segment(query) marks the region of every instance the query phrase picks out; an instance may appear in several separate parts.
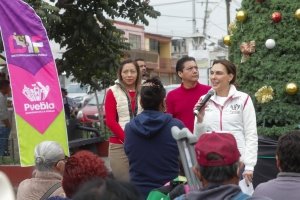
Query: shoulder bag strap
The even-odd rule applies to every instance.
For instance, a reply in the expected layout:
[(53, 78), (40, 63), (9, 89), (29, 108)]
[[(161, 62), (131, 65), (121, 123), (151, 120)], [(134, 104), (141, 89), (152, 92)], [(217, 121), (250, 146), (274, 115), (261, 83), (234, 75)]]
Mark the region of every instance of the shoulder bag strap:
[(57, 189), (61, 187), (61, 182), (59, 182), (55, 184), (40, 198), (40, 200), (44, 200), (48, 199), (48, 197), (54, 193)]

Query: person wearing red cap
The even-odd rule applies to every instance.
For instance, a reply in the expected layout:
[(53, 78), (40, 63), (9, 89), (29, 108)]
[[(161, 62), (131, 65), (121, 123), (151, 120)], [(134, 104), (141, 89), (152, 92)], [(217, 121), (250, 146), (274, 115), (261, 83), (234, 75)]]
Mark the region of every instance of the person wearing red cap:
[(238, 185), (239, 181), (239, 164), (240, 154), (237, 145), (236, 141), (232, 134), (228, 133), (213, 133), (208, 134), (206, 133), (201, 136), (195, 146), (196, 157), (198, 165), (194, 167), (194, 172), (203, 184), (203, 189), (198, 191), (194, 191), (187, 194), (185, 199), (191, 200), (202, 199), (210, 200), (223, 199), (233, 199), (237, 197), (242, 200), (250, 197), (243, 193)]

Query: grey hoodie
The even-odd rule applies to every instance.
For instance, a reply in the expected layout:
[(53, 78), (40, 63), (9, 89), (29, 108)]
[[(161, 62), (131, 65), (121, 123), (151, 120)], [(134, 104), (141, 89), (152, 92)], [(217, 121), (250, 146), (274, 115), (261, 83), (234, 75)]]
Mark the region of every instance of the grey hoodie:
[(234, 184), (228, 184), (224, 185), (211, 185), (204, 189), (203, 190), (190, 192), (186, 197), (185, 199), (188, 200), (231, 200), (237, 195), (241, 192), (241, 190), (239, 186)]

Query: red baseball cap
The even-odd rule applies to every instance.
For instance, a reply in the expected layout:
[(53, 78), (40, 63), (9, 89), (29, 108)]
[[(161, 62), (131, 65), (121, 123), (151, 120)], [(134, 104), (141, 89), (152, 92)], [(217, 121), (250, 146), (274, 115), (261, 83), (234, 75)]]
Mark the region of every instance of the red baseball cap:
[[(230, 165), (238, 161), (240, 157), (240, 155), (239, 150), (238, 150), (236, 141), (233, 135), (229, 133), (219, 133), (213, 132), (211, 133), (206, 133), (202, 135), (201, 136), (195, 146), (196, 158), (199, 165), (202, 166), (210, 167), (215, 166), (223, 166)], [(209, 160), (207, 156), (212, 153), (219, 155), (222, 159), (214, 160)]]

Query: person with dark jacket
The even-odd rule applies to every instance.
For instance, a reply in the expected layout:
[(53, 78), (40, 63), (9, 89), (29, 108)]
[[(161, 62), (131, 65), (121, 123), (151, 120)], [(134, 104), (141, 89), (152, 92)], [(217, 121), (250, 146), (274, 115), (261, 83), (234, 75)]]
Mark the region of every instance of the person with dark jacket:
[(254, 197), (261, 196), (265, 196), (270, 198), (274, 200), (280, 200), (284, 199), (293, 200), (300, 199), (300, 153), (299, 155), (300, 147), (300, 130), (295, 130), (282, 135), (279, 139), (276, 152), (276, 162), (279, 172), (276, 178), (264, 183), (259, 184), (255, 189), (253, 195)]
[(194, 172), (201, 182), (202, 182), (203, 188), (198, 191), (193, 191), (185, 195), (176, 198), (176, 200), (196, 200), (200, 199), (211, 200), (245, 200), (249, 198), (249, 196), (243, 193), (238, 185), (239, 181), (239, 164), (240, 154), (237, 145), (236, 141), (233, 135), (229, 133), (206, 133), (201, 135), (196, 145), (195, 146), (195, 150), (197, 162), (197, 166), (194, 167)]
[(142, 85), (141, 90), (141, 105), (144, 111), (131, 120), (125, 127), (125, 144), (124, 148), (129, 160), (129, 166), (130, 180), (145, 197), (146, 197), (151, 190), (163, 186), (164, 184), (178, 176), (179, 170), (179, 153), (176, 141), (172, 138), (171, 129), (174, 125), (180, 128), (180, 129), (184, 127), (183, 123), (169, 114), (164, 113), (165, 103), (164, 101), (166, 92), (160, 80), (156, 78), (146, 80)]
[(89, 181), (83, 184), (76, 193), (72, 199), (73, 200), (121, 200), (119, 199), (126, 200), (142, 200), (142, 198), (140, 194), (137, 190), (131, 183), (127, 182), (118, 181), (113, 179), (103, 179), (97, 178)]

